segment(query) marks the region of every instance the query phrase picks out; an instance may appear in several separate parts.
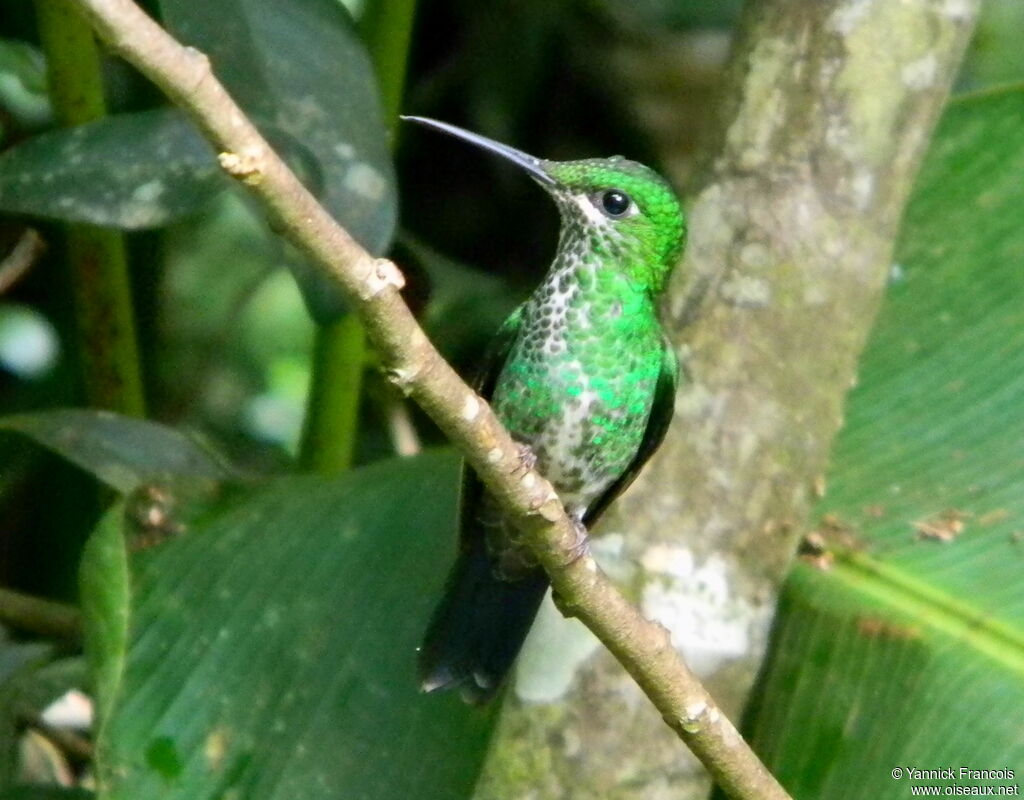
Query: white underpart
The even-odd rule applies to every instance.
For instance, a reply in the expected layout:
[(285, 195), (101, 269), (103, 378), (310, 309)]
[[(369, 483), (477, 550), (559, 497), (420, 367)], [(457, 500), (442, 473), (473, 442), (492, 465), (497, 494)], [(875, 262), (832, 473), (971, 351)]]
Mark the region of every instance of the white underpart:
[[(548, 445), (550, 450), (564, 453), (582, 449), (584, 424), (589, 417), (594, 404), (598, 399), (597, 393), (586, 387), (577, 399), (579, 402), (568, 407), (566, 412), (553, 432), (555, 438)], [(600, 491), (593, 491), (586, 492), (565, 492), (561, 498), (571, 511), (578, 509), (582, 511)], [(563, 478), (559, 463), (553, 463), (549, 468), (547, 477), (557, 484)], [(592, 486), (597, 477), (585, 469), (583, 473), (584, 483)], [(572, 366), (577, 369), (581, 368), (578, 361), (573, 361)]]
[[(561, 498), (570, 513), (580, 517), (589, 504), (607, 488), (612, 478), (589, 469), (587, 465), (558, 455), (582, 451), (585, 423), (600, 402), (598, 394), (587, 385), (580, 362), (576, 360), (555, 368), (559, 372), (567, 367), (577, 371), (583, 380), (582, 393), (569, 404), (564, 415), (550, 423), (533, 444), (538, 453), (546, 453), (545, 475), (557, 486), (574, 467), (580, 469), (584, 489), (575, 492), (562, 489)], [(591, 327), (589, 302), (579, 303), (576, 308), (570, 307), (574, 292), (578, 290), (578, 277), (573, 274), (582, 268), (572, 253), (564, 253), (562, 266), (549, 280), (550, 293), (546, 296), (540, 309), (553, 322), (553, 333), (542, 346), (545, 354), (556, 358), (567, 351), (566, 333), (568, 328), (585, 330)], [(568, 198), (576, 209), (584, 218), (587, 225), (597, 229), (606, 240), (613, 240), (619, 237), (612, 220), (596, 207), (588, 195), (578, 194)], [(568, 274), (567, 290), (559, 290), (559, 280)]]
[[(557, 485), (565, 478), (565, 471), (582, 465), (564, 462), (557, 455), (582, 450), (584, 425), (598, 399), (597, 393), (584, 384), (583, 392), (574, 403), (567, 404), (566, 413), (549, 424), (534, 444), (535, 449), (542, 450), (550, 456), (545, 467), (546, 477)], [(580, 319), (575, 317), (575, 312), (569, 305), (578, 284), (576, 279), (569, 280), (567, 291), (558, 291), (558, 277), (579, 268), (576, 263), (570, 262), (552, 278), (553, 291), (545, 298), (542, 308), (554, 325), (554, 332), (543, 344), (544, 352), (554, 357), (567, 352), (566, 330), (570, 326), (585, 329), (591, 324), (587, 318), (589, 303), (579, 306)], [(570, 513), (580, 515), (586, 507), (604, 488), (603, 484), (593, 487), (597, 477), (584, 468), (582, 476), (590, 491), (580, 492), (563, 491), (561, 497)], [(555, 368), (559, 373), (562, 369), (572, 369), (585, 381), (583, 367), (577, 359)], [(571, 311), (574, 315), (572, 321), (568, 317)]]

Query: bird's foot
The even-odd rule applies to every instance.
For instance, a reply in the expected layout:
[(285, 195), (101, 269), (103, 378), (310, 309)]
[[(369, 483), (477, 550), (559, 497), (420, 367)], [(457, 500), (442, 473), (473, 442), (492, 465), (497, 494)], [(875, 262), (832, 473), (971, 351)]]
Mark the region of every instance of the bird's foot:
[(537, 461), (537, 455), (529, 445), (524, 443), (516, 442), (516, 445), (519, 463), (515, 470), (516, 477), (522, 477), (535, 468)]
[(567, 548), (564, 566), (570, 566), (585, 556), (589, 555), (589, 542), (588, 531), (582, 520), (570, 513), (569, 518), (574, 530), (574, 542)]
[[(570, 513), (569, 517), (575, 532), (574, 542), (567, 548), (562, 567), (569, 567), (585, 556), (589, 556), (589, 541), (587, 528), (579, 518)], [(565, 618), (576, 617), (575, 605), (567, 602), (556, 592), (552, 592), (552, 599), (556, 607)]]

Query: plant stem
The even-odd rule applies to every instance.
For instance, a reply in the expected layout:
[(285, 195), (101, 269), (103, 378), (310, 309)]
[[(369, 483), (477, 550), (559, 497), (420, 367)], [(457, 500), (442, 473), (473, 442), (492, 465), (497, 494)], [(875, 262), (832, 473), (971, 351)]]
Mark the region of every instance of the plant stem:
[(368, 0), (359, 23), (359, 31), (374, 63), (386, 122), (394, 142), (400, 108), (404, 90), (408, 55), (416, 4), (416, 0)]
[[(357, 315), (350, 313), (340, 320), (326, 325), (318, 325), (315, 334), (313, 363), (299, 461), (303, 469), (326, 475), (340, 474), (352, 466), (358, 435), (358, 424), (363, 372), (366, 358), (366, 337)], [(393, 140), (404, 86), (408, 49), (416, 0), (370, 0), (359, 26), (377, 74), (385, 121)]]
[(77, 640), (81, 635), (81, 615), (78, 609), (73, 606), (29, 595), (10, 589), (0, 587), (0, 623), (47, 637)]
[[(83, 224), (67, 225), (66, 243), (74, 298), (86, 394), (90, 405), (140, 417), (146, 415), (125, 243), (120, 232)], [(49, 92), (58, 120), (67, 128), (105, 117), (106, 107), (103, 92), (100, 56), (90, 28), (69, 0), (36, 0), (38, 27), (48, 66)]]
[(365, 359), (365, 333), (357, 315), (349, 313), (337, 322), (318, 327), (315, 337), (311, 385), (300, 451), (300, 465), (304, 470), (326, 475), (340, 474), (351, 467), (358, 433), (358, 416)]

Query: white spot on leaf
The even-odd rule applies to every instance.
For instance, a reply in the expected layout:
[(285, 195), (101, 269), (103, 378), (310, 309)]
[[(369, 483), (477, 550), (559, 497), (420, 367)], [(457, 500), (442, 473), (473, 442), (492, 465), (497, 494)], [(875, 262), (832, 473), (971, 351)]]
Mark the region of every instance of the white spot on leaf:
[(136, 202), (149, 204), (154, 202), (161, 197), (167, 187), (159, 180), (151, 180), (136, 187), (132, 193), (132, 200)]
[(345, 187), (352, 192), (373, 202), (379, 201), (384, 195), (387, 187), (386, 179), (373, 167), (365, 163), (355, 163), (346, 172), (343, 183)]

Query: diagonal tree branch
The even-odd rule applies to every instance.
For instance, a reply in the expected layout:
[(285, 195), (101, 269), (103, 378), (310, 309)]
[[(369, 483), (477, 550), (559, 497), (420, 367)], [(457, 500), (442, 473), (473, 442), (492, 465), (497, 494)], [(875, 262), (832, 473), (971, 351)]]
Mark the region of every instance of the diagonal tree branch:
[(546, 570), (564, 605), (591, 629), (627, 669), (661, 713), (666, 723), (686, 742), (730, 796), (752, 800), (783, 800), (789, 796), (759, 761), (682, 660), (663, 626), (648, 621), (620, 594), (589, 555), (574, 559), (572, 555), (576, 534), (550, 484), (537, 471), (524, 467), (518, 448), (482, 399), (469, 389), (432, 346), (399, 294), (404, 278), (392, 262), (371, 257), (329, 215), (274, 152), (212, 74), (207, 57), (178, 43), (130, 0), (74, 0), (104, 41), (155, 83), (194, 120), (219, 151), (220, 165), (258, 198), (279, 230), (345, 291), (382, 356), (388, 378), (403, 392), (413, 398), (453, 441), (520, 529)]

